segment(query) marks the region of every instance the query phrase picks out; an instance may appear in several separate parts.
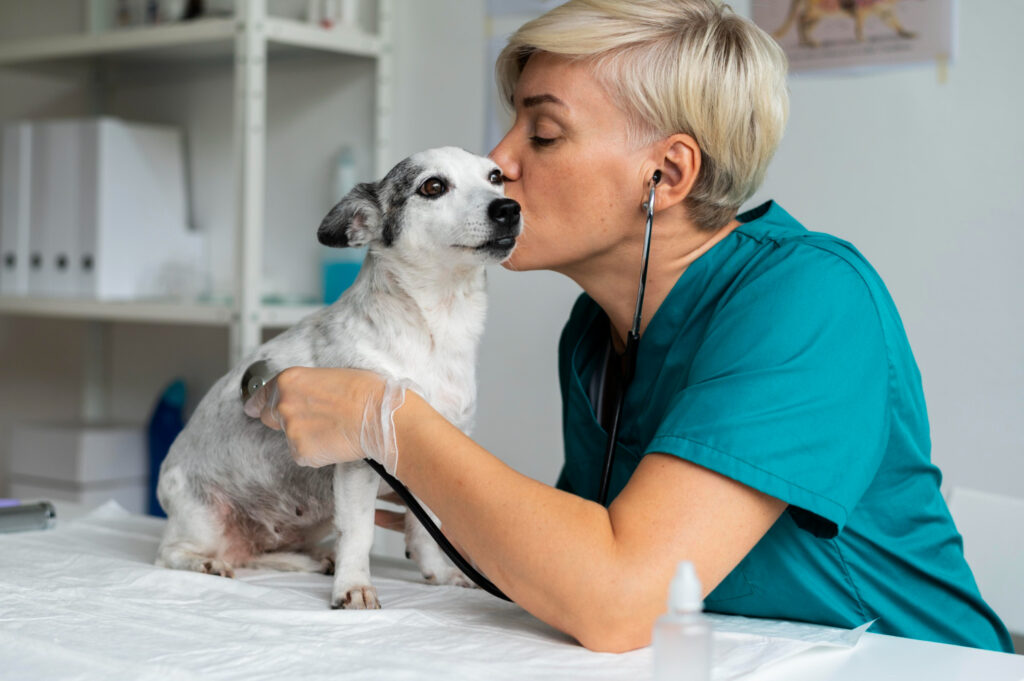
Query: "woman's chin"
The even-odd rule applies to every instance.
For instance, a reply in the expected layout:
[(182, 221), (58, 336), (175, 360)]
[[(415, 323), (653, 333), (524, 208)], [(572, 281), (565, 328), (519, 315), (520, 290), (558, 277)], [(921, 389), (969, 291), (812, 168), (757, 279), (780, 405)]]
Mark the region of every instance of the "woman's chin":
[(531, 269), (527, 266), (523, 266), (528, 263), (528, 259), (524, 259), (524, 250), (520, 242), (515, 248), (509, 257), (501, 262), (501, 266), (507, 270), (516, 271), (521, 271), (525, 269)]
[(520, 236), (512, 253), (508, 258), (501, 262), (502, 267), (511, 271), (526, 271), (551, 269), (556, 263), (551, 256), (550, 248), (543, 246), (537, 247), (527, 238)]

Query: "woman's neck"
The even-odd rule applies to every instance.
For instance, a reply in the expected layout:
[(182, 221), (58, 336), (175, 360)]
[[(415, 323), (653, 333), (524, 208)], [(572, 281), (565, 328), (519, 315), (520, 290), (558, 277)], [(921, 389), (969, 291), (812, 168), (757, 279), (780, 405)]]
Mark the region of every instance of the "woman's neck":
[[(735, 220), (713, 232), (699, 230), (685, 219), (681, 205), (656, 214), (652, 231), (648, 270), (639, 332), (642, 337), (647, 326), (679, 278), (688, 267), (741, 224)], [(596, 258), (558, 270), (577, 282), (608, 315), (612, 329), (612, 340), (617, 353), (624, 350), (626, 337), (633, 324), (641, 267), (644, 227), (642, 220), (638, 224), (637, 236)]]

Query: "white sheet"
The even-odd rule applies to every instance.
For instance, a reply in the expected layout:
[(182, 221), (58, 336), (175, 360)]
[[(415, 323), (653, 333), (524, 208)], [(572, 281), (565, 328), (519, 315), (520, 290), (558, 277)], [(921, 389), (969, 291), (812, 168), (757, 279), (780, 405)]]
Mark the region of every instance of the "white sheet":
[[(650, 678), (651, 648), (621, 654), (593, 653), (519, 608), (479, 590), (433, 586), (411, 580), (407, 572), (375, 563), (372, 572), (384, 609), (372, 611), (330, 610), (331, 576), (242, 570), (232, 579), (158, 568), (152, 565), (164, 520), (129, 513), (112, 501), (90, 514), (53, 530), (0, 536), (0, 675), (4, 680), (109, 679), (300, 679), (310, 681), (323, 678), (477, 680), (522, 679), (626, 679), (634, 681)], [(735, 678), (762, 665), (817, 645), (854, 646), (864, 627), (850, 631), (795, 624), (715, 616), (715, 679)]]

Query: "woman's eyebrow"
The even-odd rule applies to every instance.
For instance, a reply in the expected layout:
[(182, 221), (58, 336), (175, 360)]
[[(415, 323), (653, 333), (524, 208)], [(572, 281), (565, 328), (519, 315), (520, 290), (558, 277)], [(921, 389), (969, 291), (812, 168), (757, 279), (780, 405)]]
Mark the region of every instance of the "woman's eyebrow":
[(568, 107), (563, 101), (551, 94), (546, 94), (546, 93), (523, 98), (523, 104), (524, 108), (533, 107), (543, 103), (551, 103), (559, 105), (563, 107)]

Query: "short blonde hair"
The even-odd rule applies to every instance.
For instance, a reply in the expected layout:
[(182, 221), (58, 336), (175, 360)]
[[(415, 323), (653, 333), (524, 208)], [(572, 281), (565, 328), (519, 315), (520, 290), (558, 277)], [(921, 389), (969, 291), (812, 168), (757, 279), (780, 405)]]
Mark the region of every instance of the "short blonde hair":
[(523, 25), (511, 38), (496, 62), (496, 76), (503, 101), (510, 102), (517, 82), (531, 53), (541, 51), (588, 62), (594, 75), (630, 121), (629, 139), (639, 147), (678, 132), (693, 136), (701, 150), (701, 170), (685, 203), (690, 219), (701, 229), (712, 230), (726, 225), (762, 183), (767, 166), (780, 142), (788, 115), (787, 62), (784, 52), (767, 33), (716, 0), (572, 0)]

